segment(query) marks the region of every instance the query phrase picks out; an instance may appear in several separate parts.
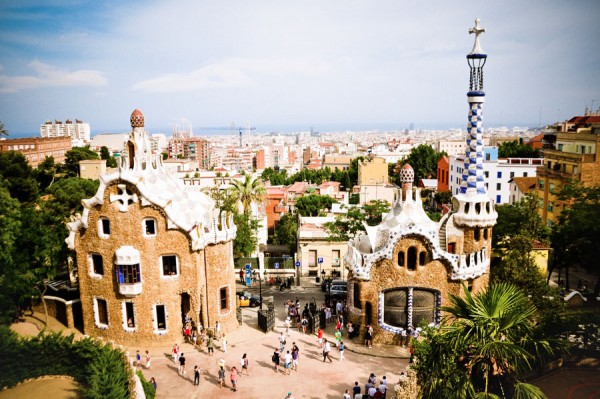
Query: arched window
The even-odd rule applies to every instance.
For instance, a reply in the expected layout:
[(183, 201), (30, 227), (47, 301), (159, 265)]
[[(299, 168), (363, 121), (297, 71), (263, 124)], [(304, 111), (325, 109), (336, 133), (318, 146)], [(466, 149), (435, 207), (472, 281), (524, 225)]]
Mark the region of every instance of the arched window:
[(414, 270), (416, 269), (417, 261), (417, 250), (415, 247), (411, 247), (408, 249), (407, 258), (407, 266), (408, 270)]
[(488, 240), (488, 229), (484, 229), (483, 231), (484, 235), (484, 240)]
[(403, 267), (404, 267), (405, 263), (405, 253), (402, 251), (401, 250), (398, 254), (398, 266)]
[(131, 169), (133, 169), (134, 165), (135, 153), (135, 147), (133, 143), (134, 142), (128, 141), (127, 145), (128, 149), (129, 167)]
[(421, 265), (421, 266), (425, 265), (427, 256), (425, 255), (427, 255), (426, 251), (421, 251), (419, 255), (419, 265)]
[(474, 239), (475, 241), (479, 241), (480, 239), (480, 230), (479, 228), (475, 228), (474, 231)]

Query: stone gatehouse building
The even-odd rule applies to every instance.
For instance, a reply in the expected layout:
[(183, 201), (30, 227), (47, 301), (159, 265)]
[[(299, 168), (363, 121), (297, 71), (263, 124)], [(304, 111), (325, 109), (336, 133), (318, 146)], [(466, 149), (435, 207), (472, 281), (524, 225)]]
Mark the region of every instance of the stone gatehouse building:
[(159, 153), (152, 152), (144, 125), (144, 117), (138, 109), (131, 114), (132, 131), (119, 160), (118, 170), (100, 177), (100, 185), (94, 197), (84, 200), (84, 213), (67, 225), (70, 231), (67, 243), (75, 252), (85, 334), (112, 340), (123, 345), (150, 346), (166, 346), (181, 339), (183, 320), (186, 316), (206, 327), (214, 327), (218, 320), (224, 331), (237, 327), (232, 245), (236, 230), (231, 216), (219, 212), (211, 198), (200, 192), (188, 191), (180, 181), (165, 170)]

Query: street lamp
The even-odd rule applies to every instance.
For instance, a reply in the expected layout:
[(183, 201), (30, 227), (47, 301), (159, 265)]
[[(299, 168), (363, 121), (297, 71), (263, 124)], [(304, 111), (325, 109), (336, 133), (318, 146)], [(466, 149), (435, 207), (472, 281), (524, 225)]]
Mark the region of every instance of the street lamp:
[(260, 275), (260, 271), (259, 271), (255, 269), (254, 272), (259, 282), (259, 309), (262, 310), (262, 301), (263, 303), (262, 296), (262, 280)]

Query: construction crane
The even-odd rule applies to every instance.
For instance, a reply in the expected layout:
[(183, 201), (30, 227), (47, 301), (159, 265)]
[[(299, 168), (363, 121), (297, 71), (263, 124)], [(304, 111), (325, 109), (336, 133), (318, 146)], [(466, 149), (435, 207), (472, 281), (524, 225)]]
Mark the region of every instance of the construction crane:
[(230, 127), (203, 127), (197, 128), (195, 129), (204, 130), (228, 130), (232, 132), (236, 132), (236, 130), (239, 134), (239, 147), (243, 149), (243, 143), (242, 138), (244, 130), (245, 131), (255, 131), (256, 129), (257, 128), (251, 126), (245, 127), (236, 126), (233, 122)]

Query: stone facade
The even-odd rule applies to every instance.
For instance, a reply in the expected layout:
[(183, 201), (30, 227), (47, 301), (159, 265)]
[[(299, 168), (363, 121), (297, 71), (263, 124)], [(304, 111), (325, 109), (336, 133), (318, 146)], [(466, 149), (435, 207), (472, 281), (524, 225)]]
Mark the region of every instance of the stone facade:
[(232, 241), (235, 236), (235, 226), (230, 217), (219, 218), (211, 199), (200, 193), (188, 191), (177, 179), (171, 177), (163, 168), (158, 154), (151, 154), (148, 150), (147, 134), (143, 129), (143, 115), (136, 110), (132, 116), (133, 130), (117, 171), (101, 177), (99, 190), (94, 197), (84, 201), (84, 214), (69, 224), (71, 233), (66, 243), (75, 251), (85, 334), (111, 340), (123, 345), (161, 346), (170, 345), (182, 338), (183, 320), (186, 316), (206, 327), (213, 327), (218, 320), (225, 332), (237, 326), (235, 311), (235, 276), (233, 268)]

